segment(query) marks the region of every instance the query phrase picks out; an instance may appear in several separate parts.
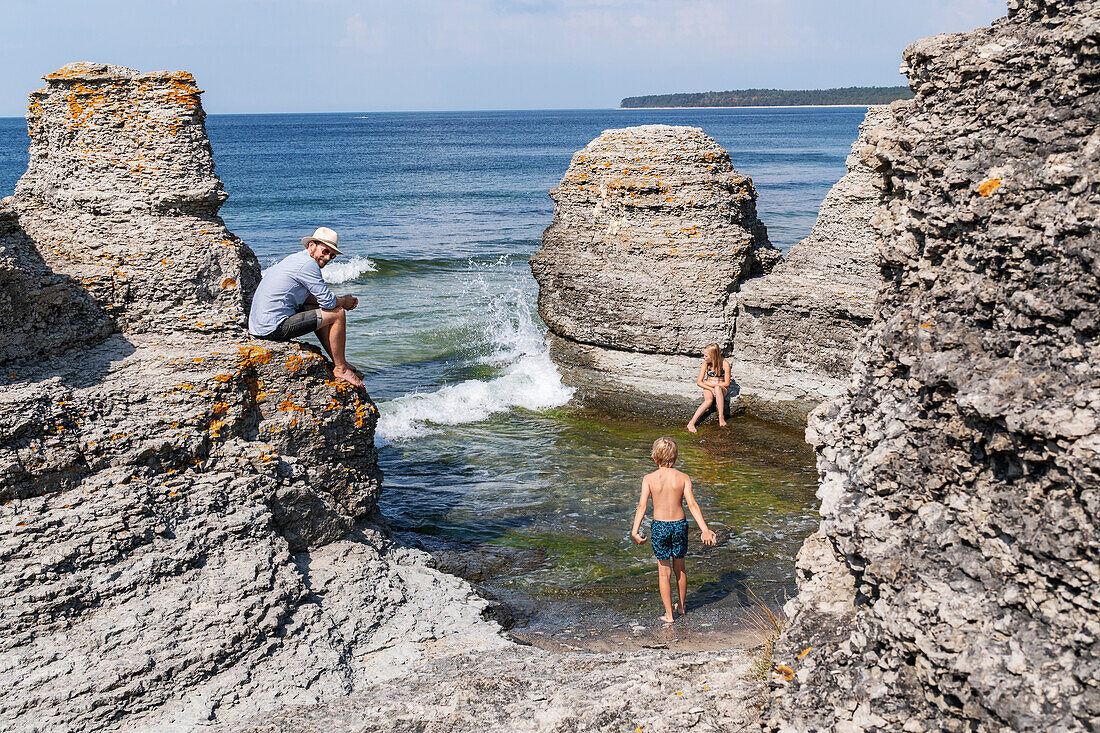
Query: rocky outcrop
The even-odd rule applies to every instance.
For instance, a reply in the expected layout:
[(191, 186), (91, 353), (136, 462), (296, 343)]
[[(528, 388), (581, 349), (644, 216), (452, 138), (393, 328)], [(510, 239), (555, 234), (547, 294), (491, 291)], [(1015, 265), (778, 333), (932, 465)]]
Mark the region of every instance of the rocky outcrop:
[(905, 62), (916, 99), (891, 106), (891, 122), (879, 132), (874, 151), (887, 183), (885, 205), (877, 221), (885, 241), (879, 311), (857, 356), (853, 384), (844, 397), (816, 411), (806, 435), (818, 447), (823, 521), (800, 559), (800, 594), (792, 605), (793, 623), (776, 645), (777, 679), (768, 714), (772, 730), (1094, 730), (1100, 715), (1100, 545), (1097, 541), (1100, 481), (1100, 310), (1100, 51), (1100, 3), (1053, 0), (1011, 1), (1007, 18), (974, 32), (925, 38), (906, 49)]
[(745, 281), (739, 289), (731, 363), (741, 392), (741, 398), (753, 412), (774, 417), (785, 413), (799, 422), (820, 402), (840, 395), (848, 383), (855, 345), (870, 323), (880, 279), (877, 259), (882, 243), (871, 221), (881, 207), (883, 183), (878, 161), (869, 157), (878, 128), (888, 119), (887, 107), (870, 107), (847, 161), (847, 173), (833, 186), (823, 202), (810, 236), (793, 246), (770, 274)]
[(539, 313), (553, 333), (576, 342), (648, 353), (696, 355), (711, 341), (729, 348), (736, 305), (730, 296), (737, 283), (778, 256), (767, 241), (766, 230), (755, 214), (756, 192), (751, 179), (734, 171), (728, 154), (698, 128), (652, 125), (606, 131), (575, 155), (561, 183), (549, 193), (555, 202), (555, 217), (543, 236), (543, 246), (530, 263), (539, 285)]
[(188, 73), (143, 74), (113, 66), (74, 63), (46, 77), (47, 87), (30, 98), (31, 163), (16, 192), (0, 206), (0, 312), (9, 324), (0, 347), (0, 652), (0, 730), (185, 729), (214, 720), (225, 723), (273, 707), (314, 702), (359, 689), (367, 677), (385, 676), (461, 631), (463, 650), (504, 646), (498, 627), (480, 618), (485, 605), (465, 582), (430, 570), (426, 554), (395, 547), (369, 520), (381, 486), (373, 439), (377, 410), (366, 393), (334, 380), (317, 348), (250, 341), (240, 326), (260, 271), (254, 256), (216, 217), (225, 195), (215, 175), (198, 92)]
[(878, 277), (876, 263), (877, 237), (869, 222), (881, 199), (881, 178), (865, 164), (862, 154), (883, 112), (878, 107), (870, 113), (848, 162), (850, 172), (832, 189), (811, 236), (792, 249), (781, 265), (755, 210), (756, 191), (750, 179), (733, 170), (728, 154), (698, 129), (654, 126), (609, 130), (576, 154), (559, 187), (552, 191), (556, 215), (530, 265), (539, 285), (539, 312), (551, 333), (551, 352), (566, 381), (579, 388), (582, 399), (649, 411), (663, 407), (680, 411), (700, 398), (695, 380), (704, 345), (719, 342), (733, 367), (732, 405), (801, 426), (810, 408), (842, 392), (856, 339), (869, 322)]

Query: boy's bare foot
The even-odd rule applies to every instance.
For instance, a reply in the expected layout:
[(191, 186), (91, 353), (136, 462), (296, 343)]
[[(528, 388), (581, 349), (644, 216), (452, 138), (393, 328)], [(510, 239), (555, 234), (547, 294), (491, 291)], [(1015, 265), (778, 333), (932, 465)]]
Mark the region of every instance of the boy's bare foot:
[(349, 368), (342, 369), (334, 367), (333, 372), (334, 377), (345, 381), (356, 387), (363, 387), (363, 383), (355, 373)]
[(674, 623), (675, 619), (672, 617), (665, 615), (659, 617), (659, 620), (667, 624)]
[(724, 420), (721, 420), (720, 419), (719, 424), (721, 427), (725, 427), (727, 424), (728, 423)]
[(697, 429), (695, 425), (690, 423), (686, 426), (686, 429), (691, 433), (697, 433)]
[(687, 614), (687, 610), (678, 602), (674, 604), (674, 615), (678, 614), (682, 616)]

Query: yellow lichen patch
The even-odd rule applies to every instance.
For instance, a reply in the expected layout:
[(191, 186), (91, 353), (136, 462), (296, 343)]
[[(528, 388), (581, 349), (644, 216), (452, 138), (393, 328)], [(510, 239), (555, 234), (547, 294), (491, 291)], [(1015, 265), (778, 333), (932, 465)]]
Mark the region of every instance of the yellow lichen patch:
[(233, 278), (227, 277), (222, 281), (221, 286), (222, 290), (236, 288), (238, 282)]
[(225, 401), (220, 401), (215, 403), (213, 410), (213, 415), (220, 415), (225, 414), (228, 410), (228, 405)]
[(933, 321), (929, 321), (921, 324), (920, 325), (921, 328), (928, 328), (935, 324), (934, 323)]
[(231, 379), (233, 375), (229, 374), (217, 374), (212, 378), (216, 381), (223, 384), (227, 382)]
[(252, 366), (258, 366), (266, 364), (271, 360), (271, 351), (260, 346), (250, 345), (249, 346), (238, 346), (238, 364), (242, 369)]
[(978, 191), (979, 195), (983, 197), (989, 197), (996, 189), (1000, 187), (1002, 181), (1001, 178), (991, 178), (979, 184)]
[(304, 412), (308, 410), (306, 408), (295, 403), (291, 399), (286, 399), (278, 405), (278, 410), (283, 411), (299, 411)]
[(691, 225), (686, 227), (682, 227), (678, 230), (682, 233), (686, 234), (689, 238), (694, 237), (698, 235), (698, 225)]
[(807, 647), (799, 653), (797, 658), (800, 659), (804, 658), (807, 654), (811, 651), (812, 647)]
[(774, 675), (778, 678), (784, 681), (790, 681), (793, 677), (794, 671), (785, 665), (777, 665), (774, 671)]
[(202, 357), (197, 357), (192, 359), (193, 364), (194, 363), (200, 363), (204, 360), (203, 359)]
[(287, 356), (286, 365), (287, 370), (292, 372), (301, 369), (304, 365), (304, 361), (302, 357), (299, 353), (292, 353)]
[(362, 428), (369, 413), (368, 410), (368, 406), (361, 401), (357, 396), (355, 399), (355, 418), (354, 423), (357, 428)]

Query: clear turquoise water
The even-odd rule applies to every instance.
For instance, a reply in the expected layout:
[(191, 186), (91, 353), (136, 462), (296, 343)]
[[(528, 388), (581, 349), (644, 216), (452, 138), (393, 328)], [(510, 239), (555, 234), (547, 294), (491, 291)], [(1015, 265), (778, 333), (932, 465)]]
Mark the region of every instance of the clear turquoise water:
[[(628, 540), (640, 476), (650, 469), (649, 444), (664, 433), (681, 442), (681, 467), (693, 475), (705, 517), (719, 533), (719, 546), (703, 549), (696, 540), (689, 558), (690, 607), (719, 608), (742, 604), (745, 587), (771, 599), (793, 591), (793, 556), (803, 537), (817, 526), (813, 456), (797, 433), (748, 419), (734, 420), (726, 432), (709, 423), (694, 437), (680, 428), (596, 413), (574, 406), (546, 354), (542, 325), (534, 311), (535, 285), (527, 264), (554, 212), (547, 191), (558, 182), (574, 153), (605, 129), (653, 122), (699, 126), (729, 151), (736, 168), (752, 176), (759, 192), (758, 209), (773, 242), (785, 249), (808, 234), (827, 189), (844, 173), (844, 160), (864, 109), (645, 110), (311, 115), (211, 116), (207, 122), (218, 170), (231, 197), (221, 211), (229, 227), (251, 246), (265, 266), (296, 250), (299, 239), (321, 224), (337, 229), (346, 255), (325, 269), (336, 290), (362, 299), (349, 327), (349, 358), (367, 373), (366, 385), (382, 411), (379, 438), (386, 487), (380, 510), (407, 540), (423, 544), (491, 591), (537, 611), (547, 604), (636, 615), (654, 606), (652, 553)], [(9, 193), (26, 166), (26, 129), (22, 119), (0, 119), (0, 193)]]

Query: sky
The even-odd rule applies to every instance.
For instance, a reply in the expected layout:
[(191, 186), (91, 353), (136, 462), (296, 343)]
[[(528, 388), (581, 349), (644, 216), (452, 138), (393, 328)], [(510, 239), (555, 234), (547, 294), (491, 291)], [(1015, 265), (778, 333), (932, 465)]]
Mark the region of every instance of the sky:
[(41, 76), (73, 60), (114, 63), (144, 71), (188, 70), (198, 79), (207, 113), (230, 113), (613, 108), (626, 96), (758, 87), (792, 89), (904, 84), (899, 68), (904, 47), (921, 36), (972, 30), (1006, 14), (1003, 0), (361, 0), (0, 0), (0, 116), (24, 116), (28, 92), (42, 87)]

